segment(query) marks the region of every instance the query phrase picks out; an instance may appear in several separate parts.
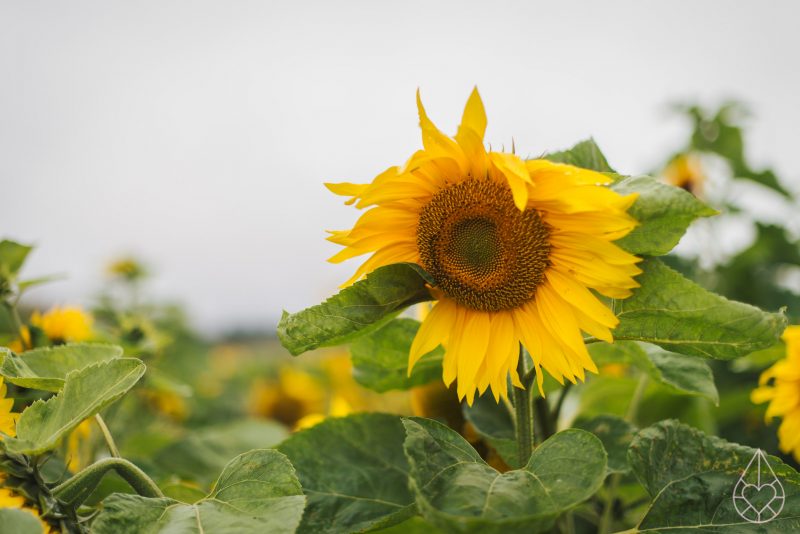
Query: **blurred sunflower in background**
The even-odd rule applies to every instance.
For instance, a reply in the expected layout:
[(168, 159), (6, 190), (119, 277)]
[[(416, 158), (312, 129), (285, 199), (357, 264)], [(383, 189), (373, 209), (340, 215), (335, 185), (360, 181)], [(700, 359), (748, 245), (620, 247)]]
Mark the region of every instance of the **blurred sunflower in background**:
[(682, 188), (697, 197), (702, 197), (703, 195), (706, 178), (699, 155), (692, 153), (684, 153), (676, 156), (668, 163), (662, 172), (662, 176), (665, 182), (671, 185)]
[(786, 344), (786, 358), (779, 361), (762, 373), (759, 380), (759, 387), (752, 392), (751, 399), (756, 404), (769, 402), (765, 416), (766, 422), (770, 423), (775, 417), (780, 417), (781, 421), (778, 432), (780, 450), (786, 454), (793, 454), (796, 460), (800, 463), (800, 326), (790, 326), (784, 331), (783, 338)]
[(30, 316), (30, 324), (42, 330), (50, 341), (55, 344), (85, 341), (91, 338), (92, 334), (93, 317), (81, 308), (72, 306), (66, 307), (55, 306), (43, 314), (37, 310)]
[(457, 396), (470, 404), (490, 386), (496, 400), (507, 395), (507, 378), (517, 387), (523, 387), (517, 372), (520, 342), (531, 354), (540, 391), (543, 379), (542, 368), (562, 383), (585, 379), (585, 371), (598, 372), (584, 345), (581, 331), (610, 343), (617, 318), (590, 290), (610, 298), (622, 299), (632, 295), (640, 259), (612, 243), (628, 234), (637, 223), (627, 212), (637, 195), (622, 196), (606, 187), (612, 180), (603, 174), (541, 159), (524, 161), (513, 153), (486, 151), (483, 142), (487, 121), (482, 101), (476, 89), (468, 100), (455, 138), (446, 137), (430, 120), (417, 94), (423, 149), (415, 152), (403, 167), (391, 167), (368, 184), (328, 184), (330, 191), (347, 197), (358, 209), (369, 208), (351, 230), (331, 232), (330, 241), (346, 247), (329, 261), (336, 262), (371, 253), (348, 283), (382, 266), (406, 261), (419, 264), (436, 280), (431, 292), (437, 301), (420, 328), (409, 353), (409, 370), (422, 356), (441, 344), (446, 348), (442, 376), (447, 386), (457, 380)]

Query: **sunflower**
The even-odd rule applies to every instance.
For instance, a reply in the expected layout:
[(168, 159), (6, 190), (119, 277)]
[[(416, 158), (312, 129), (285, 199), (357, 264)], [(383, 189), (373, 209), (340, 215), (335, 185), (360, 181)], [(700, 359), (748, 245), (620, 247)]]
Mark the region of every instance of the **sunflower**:
[(702, 196), (704, 186), (706, 179), (699, 156), (695, 154), (688, 153), (676, 156), (669, 162), (662, 172), (664, 181), (671, 185), (682, 188), (687, 191), (698, 197)]
[(637, 195), (622, 196), (605, 186), (613, 180), (601, 173), (539, 159), (524, 161), (513, 153), (486, 151), (483, 141), (487, 121), (482, 100), (475, 89), (468, 100), (455, 138), (447, 137), (430, 121), (417, 93), (423, 149), (414, 153), (403, 167), (390, 167), (368, 184), (325, 184), (334, 193), (350, 197), (346, 203), (368, 209), (349, 231), (332, 231), (329, 240), (345, 248), (329, 260), (335, 262), (371, 253), (348, 283), (379, 267), (398, 262), (411, 262), (421, 265), (437, 283), (430, 290), (436, 302), (419, 329), (409, 354), (409, 372), (420, 357), (441, 344), (445, 347), (443, 378), (447, 386), (457, 379), (457, 395), (472, 404), (476, 391), (481, 394), (490, 386), (496, 400), (507, 395), (507, 378), (517, 387), (523, 387), (517, 372), (520, 343), (531, 353), (539, 388), (542, 392), (543, 369), (561, 382), (585, 379), (585, 371), (598, 372), (585, 347), (580, 330), (609, 343), (618, 320), (594, 292), (615, 299), (627, 298), (637, 286), (638, 259), (612, 243), (629, 233), (638, 224), (627, 212)]
[(80, 307), (60, 307), (56, 306), (43, 314), (37, 311), (32, 314), (30, 321), (32, 325), (41, 328), (50, 340), (55, 343), (77, 342), (86, 340), (90, 338), (93, 319), (91, 315), (84, 312)]
[(778, 430), (779, 443), (781, 451), (787, 454), (792, 453), (800, 463), (800, 326), (790, 326), (784, 331), (783, 338), (786, 344), (786, 358), (779, 361), (761, 374), (759, 381), (759, 387), (752, 392), (751, 399), (756, 404), (769, 402), (765, 416), (767, 424), (776, 416), (783, 418)]

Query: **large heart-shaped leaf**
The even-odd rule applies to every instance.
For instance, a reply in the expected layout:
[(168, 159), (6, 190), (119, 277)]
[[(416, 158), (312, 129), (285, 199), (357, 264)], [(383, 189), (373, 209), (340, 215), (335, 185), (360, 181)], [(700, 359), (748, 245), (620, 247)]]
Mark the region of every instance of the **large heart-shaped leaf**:
[[(629, 460), (634, 472), (653, 499), (636, 532), (697, 532), (721, 534), (740, 532), (783, 533), (799, 531), (800, 527), (800, 474), (777, 458), (763, 455), (760, 451), (710, 436), (676, 421), (663, 421), (641, 431), (634, 439), (629, 449)], [(772, 516), (766, 508), (770, 503), (780, 514), (758, 526), (751, 521), (759, 516), (747, 514), (765, 510), (762, 519)], [(739, 494), (746, 496), (758, 510), (747, 510), (748, 504), (738, 506), (751, 520), (743, 518), (737, 510), (737, 502), (744, 503)], [(776, 478), (780, 483), (780, 489), (772, 483)], [(749, 494), (745, 485), (754, 486)], [(740, 477), (746, 482), (740, 484)]]
[(718, 405), (719, 395), (714, 382), (713, 372), (706, 361), (696, 357), (673, 353), (652, 345), (627, 341), (618, 341), (613, 344), (599, 343), (590, 345), (589, 349), (593, 359), (599, 366), (612, 363), (620, 363), (632, 365), (648, 374), (648, 376), (671, 391), (677, 394), (703, 396)]
[(21, 387), (56, 392), (60, 391), (64, 384), (65, 377), (69, 373), (99, 362), (121, 357), (123, 353), (122, 348), (114, 345), (81, 343), (34, 349), (18, 355), (9, 352), (4, 357), (0, 366), (0, 375), (4, 376), (8, 381)]
[(552, 528), (557, 517), (587, 499), (599, 489), (606, 474), (606, 454), (599, 439), (584, 430), (570, 429), (556, 434), (537, 448), (524, 468), (501, 474), (485, 463), (464, 438), (440, 423), (428, 419), (410, 418), (403, 420), (407, 436), (404, 446), (411, 468), (411, 483), (420, 511), (427, 520), (447, 531), (492, 533), (515, 532), (544, 532)]
[(249, 534), (257, 532), (294, 533), (302, 516), (305, 498), (292, 466), (286, 457), (277, 451), (260, 449), (247, 452), (233, 459), (225, 468), (208, 496), (194, 504), (185, 504), (169, 498), (148, 498), (134, 495), (114, 494), (103, 501), (103, 509), (91, 527), (94, 534), (122, 534), (135, 533), (164, 534), (176, 532), (191, 534), (223, 532), (231, 534)]
[(321, 304), (293, 314), (284, 312), (278, 326), (277, 334), (282, 344), (291, 354), (296, 355), (320, 347), (342, 344), (378, 328), (410, 305), (432, 299), (426, 284), (433, 282), (419, 266), (408, 263), (400, 263), (379, 268), (367, 275), (365, 279), (356, 282)]
[(403, 521), (415, 513), (414, 499), (408, 488), (408, 462), (403, 452), (404, 430), (399, 417), (385, 414), (369, 413), (340, 418), (332, 418), (294, 435), (278, 447), (295, 465), (300, 482), (309, 502), (298, 532), (319, 533), (341, 533), (362, 531), (384, 527)]
[(17, 424), (17, 438), (6, 438), (6, 447), (12, 452), (28, 454), (40, 454), (55, 447), (60, 439), (67, 434), (85, 419), (92, 416), (121, 397), (136, 384), (145, 372), (145, 364), (134, 358), (119, 358), (101, 362), (67, 374), (64, 386), (61, 392), (46, 401), (38, 400), (22, 412)]
[(658, 345), (669, 351), (695, 356), (727, 360), (774, 345), (787, 325), (787, 319), (783, 313), (768, 313), (749, 305), (729, 300), (706, 290), (665, 265), (656, 259), (650, 259), (640, 264), (644, 272), (636, 279), (641, 285), (629, 299), (613, 300), (613, 310), (621, 322), (614, 331), (614, 339), (644, 341)]
[(420, 359), (415, 366), (412, 375), (408, 376), (408, 358), (412, 342), (420, 326), (419, 322), (409, 318), (399, 318), (393, 320), (376, 331), (358, 338), (350, 345), (355, 379), (364, 386), (379, 392), (400, 389), (404, 390), (441, 379), (444, 350), (440, 346)]

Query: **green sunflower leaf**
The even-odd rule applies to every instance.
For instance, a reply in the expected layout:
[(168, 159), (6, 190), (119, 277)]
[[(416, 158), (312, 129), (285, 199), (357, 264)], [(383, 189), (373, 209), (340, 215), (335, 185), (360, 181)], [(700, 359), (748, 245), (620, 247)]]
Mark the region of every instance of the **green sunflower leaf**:
[(679, 394), (701, 396), (709, 399), (717, 405), (719, 404), (719, 396), (714, 380), (713, 372), (706, 361), (697, 357), (673, 353), (652, 345), (633, 342), (618, 341), (613, 344), (599, 343), (588, 346), (594, 362), (600, 365), (619, 363), (632, 365), (648, 374), (654, 381), (664, 386), (672, 392)]
[(600, 149), (594, 140), (591, 138), (578, 143), (568, 150), (550, 153), (543, 156), (543, 158), (554, 162), (567, 164), (586, 169), (602, 172), (614, 172)]
[(432, 299), (426, 285), (433, 281), (417, 264), (399, 263), (378, 268), (365, 278), (344, 289), (323, 303), (293, 314), (284, 312), (277, 329), (278, 336), (283, 346), (294, 356), (316, 348), (342, 344), (379, 328), (408, 306)]
[(387, 527), (402, 522), (415, 514), (414, 499), (408, 487), (409, 465), (403, 451), (404, 430), (400, 417), (376, 413), (365, 413), (342, 418), (328, 419), (309, 429), (296, 433), (277, 448), (292, 461), (308, 501), (307, 508), (298, 532), (319, 533), (337, 533), (358, 532)]
[(635, 340), (656, 344), (669, 351), (698, 357), (728, 360), (774, 345), (788, 323), (784, 313), (769, 313), (743, 303), (732, 301), (710, 292), (671, 269), (656, 259), (649, 259), (641, 264), (643, 271), (636, 279), (641, 285), (630, 298), (612, 301), (612, 309), (621, 322), (614, 331), (614, 338), (618, 340)]
[(358, 338), (350, 345), (355, 379), (362, 385), (378, 392), (384, 392), (397, 389), (404, 390), (441, 379), (444, 350), (441, 346), (421, 358), (416, 364), (410, 377), (407, 372), (409, 351), (420, 325), (418, 321), (408, 318), (399, 318), (391, 321), (376, 331)]
[[(660, 422), (639, 432), (629, 447), (629, 461), (634, 473), (654, 500), (650, 505), (636, 532), (662, 532), (664, 528), (672, 532), (698, 532), (722, 534), (737, 532), (786, 533), (800, 530), (800, 474), (777, 458), (762, 456), (769, 464), (756, 462), (748, 468), (758, 450), (707, 435), (686, 425), (671, 420)], [(760, 511), (767, 517), (767, 505), (776, 511), (783, 506), (777, 517), (760, 525), (754, 525), (738, 514), (734, 497), (741, 476), (750, 487), (738, 488), (756, 508), (747, 510), (748, 506), (739, 498), (739, 508), (751, 519), (758, 519), (756, 514)], [(770, 484), (777, 478), (782, 487), (782, 491)], [(782, 493), (784, 498), (776, 498)]]
[(193, 504), (185, 504), (169, 498), (151, 498), (125, 494), (115, 494), (104, 500), (102, 510), (92, 525), (92, 532), (98, 534), (158, 533), (177, 532), (192, 534), (223, 532), (233, 534), (249, 534), (255, 532), (294, 533), (302, 517), (305, 498), (292, 466), (286, 457), (278, 451), (260, 449), (247, 452), (235, 458), (225, 467), (209, 495)]
[(41, 520), (26, 509), (12, 508), (5, 508), (0, 508), (0, 526), (2, 526), (2, 532), (17, 534), (44, 534)]
[(587, 431), (570, 429), (556, 434), (537, 448), (524, 468), (501, 474), (484, 462), (468, 442), (447, 427), (434, 421), (420, 418), (403, 419), (406, 430), (405, 450), (411, 467), (411, 486), (423, 517), (448, 532), (471, 532), (494, 533), (517, 532), (546, 532), (552, 528), (558, 516), (588, 499), (599, 489), (606, 475), (606, 455), (600, 440)]
[[(114, 345), (81, 343), (34, 349), (17, 355), (7, 351), (1, 361), (0, 368), (0, 375), (4, 376), (7, 381), (24, 388), (35, 389), (54, 392), (60, 391), (63, 386), (67, 374), (99, 362), (121, 357), (123, 353), (122, 348)], [(1, 356), (4, 349), (0, 349)]]
[(461, 404), (464, 417), (475, 428), (476, 432), (492, 446), (506, 463), (513, 468), (518, 468), (522, 466), (522, 462), (520, 462), (514, 422), (508, 409), (504, 404), (496, 402), (492, 396), (488, 393), (476, 397), (472, 407), (465, 403)]
[(145, 364), (134, 358), (117, 358), (97, 363), (67, 374), (62, 391), (46, 401), (38, 400), (22, 412), (16, 427), (17, 437), (4, 440), (9, 451), (33, 455), (42, 453), (54, 448), (62, 437), (66, 435), (85, 419), (92, 416), (121, 397), (136, 384), (145, 372)]
[(8, 240), (0, 241), (0, 278), (14, 277), (21, 268), (30, 252), (32, 251), (33, 247)]
[(243, 419), (192, 430), (183, 438), (166, 446), (157, 452), (153, 458), (153, 463), (167, 473), (179, 476), (182, 480), (198, 482), (207, 488), (223, 467), (235, 456), (252, 449), (275, 446), (286, 438), (288, 433), (284, 426), (276, 422), (252, 419)]
[(611, 189), (622, 195), (637, 193), (639, 196), (629, 210), (630, 215), (639, 221), (639, 225), (629, 234), (615, 243), (632, 254), (655, 256), (667, 254), (676, 246), (690, 224), (697, 218), (716, 215), (717, 211), (711, 208), (683, 189), (665, 184), (649, 177), (639, 176), (623, 178), (611, 185)]
[(588, 419), (579, 419), (574, 423), (573, 427), (590, 432), (600, 439), (608, 455), (608, 462), (607, 469), (608, 473), (626, 473), (630, 472), (627, 456), (629, 446), (637, 430), (636, 426), (622, 418), (611, 415), (601, 415)]

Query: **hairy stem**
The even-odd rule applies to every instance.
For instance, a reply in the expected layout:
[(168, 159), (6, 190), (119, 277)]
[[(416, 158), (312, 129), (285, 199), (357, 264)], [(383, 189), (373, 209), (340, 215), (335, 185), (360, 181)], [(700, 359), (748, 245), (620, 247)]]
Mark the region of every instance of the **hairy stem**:
[[(534, 441), (532, 399), (530, 383), (526, 383), (524, 389), (516, 387), (512, 388), (513, 400), (515, 411), (515, 426), (519, 460), (521, 465), (525, 465), (532, 454)], [(520, 377), (527, 377), (528, 372), (527, 365), (527, 355), (524, 348), (520, 344), (520, 349), (517, 370)]]
[(113, 457), (118, 458), (121, 456), (113, 438), (105, 422), (99, 413), (95, 415), (95, 420), (102, 433), (110, 454)]
[(163, 494), (153, 480), (133, 463), (122, 458), (106, 458), (95, 463), (79, 472), (69, 479), (52, 490), (54, 496), (60, 501), (70, 506), (78, 506), (93, 492), (108, 471), (114, 470), (140, 495), (145, 497), (160, 498)]

